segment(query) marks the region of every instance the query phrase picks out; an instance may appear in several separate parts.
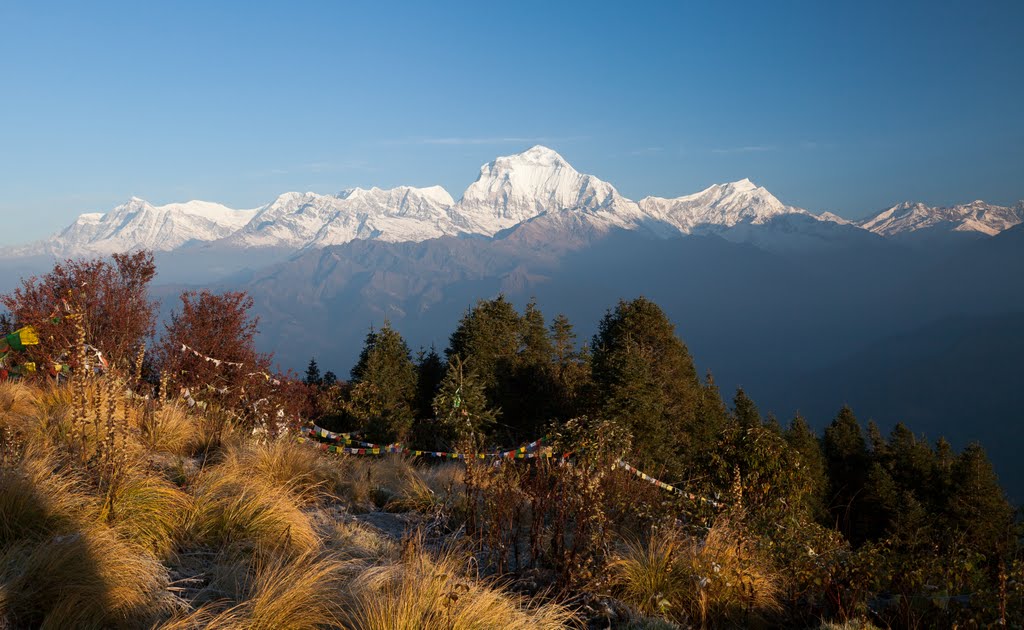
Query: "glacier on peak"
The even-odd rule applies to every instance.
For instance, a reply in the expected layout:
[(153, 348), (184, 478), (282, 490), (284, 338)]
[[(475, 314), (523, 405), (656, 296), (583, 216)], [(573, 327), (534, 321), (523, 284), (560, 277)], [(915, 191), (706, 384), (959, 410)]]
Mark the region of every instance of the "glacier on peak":
[(805, 210), (784, 204), (763, 187), (758, 186), (747, 178), (734, 182), (713, 185), (699, 192), (675, 198), (646, 197), (638, 202), (646, 214), (672, 224), (682, 233), (687, 234), (733, 227), (741, 223), (762, 224), (777, 216), (785, 214), (809, 214)]
[(476, 235), (492, 237), (529, 223), (532, 234), (543, 234), (545, 230), (606, 231), (613, 228), (647, 231), (660, 238), (681, 234), (731, 233), (730, 238), (743, 238), (757, 226), (825, 234), (830, 227), (861, 228), (886, 237), (926, 228), (994, 234), (1024, 221), (1024, 201), (1008, 209), (978, 201), (949, 208), (932, 208), (920, 203), (902, 202), (860, 222), (850, 222), (828, 211), (817, 214), (786, 204), (748, 178), (713, 185), (695, 193), (673, 198), (649, 196), (636, 202), (623, 196), (611, 183), (578, 171), (555, 150), (538, 144), (514, 155), (500, 156), (480, 167), (479, 174), (457, 201), (442, 187), (348, 188), (337, 193), (285, 192), (264, 206), (250, 210), (235, 210), (220, 204), (197, 200), (156, 206), (136, 196), (106, 213), (85, 213), (51, 239), (16, 251), (63, 255), (102, 254), (138, 248), (168, 251), (190, 242), (217, 242), (236, 247), (271, 247), (297, 250), (342, 244), (358, 239), (411, 243), (444, 236)]
[(883, 236), (898, 237), (938, 230), (962, 233), (976, 233), (991, 236), (1024, 222), (1024, 205), (1019, 203), (1013, 207), (1000, 206), (987, 203), (981, 200), (976, 200), (968, 203), (945, 207), (932, 207), (920, 202), (905, 201), (880, 211), (857, 224), (862, 228)]
[(74, 223), (43, 244), (40, 250), (59, 255), (75, 255), (87, 253), (104, 254), (142, 248), (158, 251), (171, 251), (190, 241), (208, 241), (223, 238), (243, 227), (255, 214), (256, 210), (236, 210), (220, 204), (196, 200), (157, 206), (133, 195), (128, 201), (105, 213), (87, 213), (79, 216)]

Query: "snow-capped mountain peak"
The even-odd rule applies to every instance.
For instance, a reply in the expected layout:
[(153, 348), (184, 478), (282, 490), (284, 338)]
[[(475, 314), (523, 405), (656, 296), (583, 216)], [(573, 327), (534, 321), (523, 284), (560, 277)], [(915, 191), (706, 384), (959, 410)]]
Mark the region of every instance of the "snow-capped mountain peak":
[(452, 220), (466, 231), (487, 234), (492, 234), (552, 210), (578, 209), (593, 210), (621, 197), (612, 185), (593, 176), (579, 173), (558, 153), (546, 147), (537, 145), (519, 154), (497, 158), (481, 167), (478, 179), (467, 188), (461, 199), (452, 209)]
[(684, 234), (732, 227), (741, 223), (762, 224), (779, 215), (796, 213), (807, 214), (805, 210), (785, 205), (763, 187), (758, 186), (749, 179), (743, 179), (739, 181), (713, 185), (700, 192), (675, 198), (646, 197), (639, 202), (645, 213), (675, 226)]
[(1024, 222), (1024, 204), (1020, 203), (1013, 207), (1007, 207), (990, 204), (980, 200), (976, 200), (969, 203), (945, 207), (932, 207), (920, 202), (903, 202), (883, 210), (859, 223), (860, 227), (883, 236), (901, 236), (928, 231), (943, 230), (951, 232), (969, 233), (974, 232), (990, 236)]
[(292, 251), (340, 244), (359, 239), (416, 242), (443, 236), (476, 235), (491, 237), (530, 222), (529, 232), (541, 238), (574, 230), (579, 234), (603, 233), (611, 229), (644, 230), (657, 237), (711, 233), (738, 240), (774, 239), (784, 232), (790, 235), (814, 233), (819, 242), (835, 241), (830, 230), (845, 234), (858, 227), (886, 237), (923, 231), (994, 234), (1024, 222), (1024, 201), (1008, 208), (975, 201), (944, 209), (906, 201), (855, 224), (827, 211), (816, 215), (782, 202), (766, 189), (748, 178), (714, 185), (695, 193), (674, 198), (646, 197), (637, 203), (622, 196), (611, 183), (578, 171), (556, 151), (538, 144), (517, 154), (498, 157), (480, 167), (479, 175), (457, 202), (443, 187), (348, 188), (333, 195), (310, 192), (287, 192), (255, 210), (236, 210), (220, 204), (196, 200), (157, 206), (135, 196), (105, 213), (84, 213), (60, 233), (46, 241), (5, 251), (4, 256), (105, 254), (139, 248), (167, 251), (191, 242), (215, 241), (233, 247), (274, 247)]
[(47, 242), (44, 249), (58, 255), (76, 255), (86, 253), (107, 254), (120, 251), (143, 248), (159, 251), (171, 251), (190, 241), (209, 241), (224, 238), (244, 226), (255, 215), (255, 210), (236, 210), (220, 204), (195, 200), (182, 203), (173, 203), (157, 206), (133, 195), (129, 200), (106, 213), (89, 213), (80, 215), (74, 223)]
[(251, 222), (228, 239), (229, 244), (254, 247), (283, 247), (297, 249), (341, 244), (357, 239), (375, 239), (389, 241), (419, 241), (459, 232), (448, 216), (448, 209), (455, 201), (441, 186), (422, 188), (400, 186), (392, 189), (370, 188), (350, 188), (333, 195), (320, 195), (313, 193), (287, 193), (259, 210)]

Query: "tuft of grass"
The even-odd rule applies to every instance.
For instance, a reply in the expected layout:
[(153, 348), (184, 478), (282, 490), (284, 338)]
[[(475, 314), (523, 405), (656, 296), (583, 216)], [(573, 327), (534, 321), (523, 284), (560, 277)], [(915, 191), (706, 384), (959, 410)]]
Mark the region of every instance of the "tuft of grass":
[(83, 491), (78, 480), (65, 474), (57, 473), (51, 459), (30, 452), (13, 467), (0, 467), (0, 549), (22, 540), (38, 540), (75, 530), (84, 522), (91, 520), (97, 512), (97, 502)]
[(780, 577), (765, 557), (747, 537), (737, 516), (722, 516), (713, 525), (702, 540), (688, 536), (674, 527), (666, 527), (655, 530), (646, 543), (631, 542), (625, 545), (609, 566), (622, 597), (645, 614), (656, 614), (676, 621), (697, 623), (703, 627), (730, 623), (749, 624), (779, 611), (781, 586)]
[(341, 471), (329, 460), (314, 450), (288, 440), (281, 439), (264, 443), (242, 443), (225, 448), (222, 466), (262, 479), (269, 485), (290, 488), (302, 504), (313, 502), (325, 493), (336, 490), (341, 481)]
[(373, 562), (381, 562), (387, 560), (396, 560), (398, 556), (398, 547), (394, 542), (373, 528), (358, 522), (350, 521), (336, 521), (328, 534), (326, 542), (328, 547), (336, 557), (347, 560), (355, 560)]
[(620, 554), (608, 565), (620, 589), (621, 597), (644, 615), (655, 615), (665, 617), (674, 617), (679, 603), (685, 598), (685, 591), (694, 586), (684, 582), (674, 570), (674, 565), (691, 543), (676, 530), (656, 530), (646, 542), (636, 539), (627, 539)]
[(110, 627), (132, 627), (144, 622), (165, 609), (164, 599), (160, 596), (167, 582), (166, 571), (153, 556), (119, 538), (114, 529), (99, 523), (92, 523), (77, 531), (43, 540), (25, 540), (6, 546), (0, 554), (0, 589), (3, 594), (3, 608), (16, 627), (67, 628)]
[(337, 460), (340, 479), (338, 485), (339, 495), (349, 501), (355, 509), (362, 511), (372, 510), (376, 484), (375, 462), (367, 458), (357, 457), (344, 457)]
[(103, 508), (103, 517), (123, 529), (131, 540), (161, 557), (165, 557), (170, 554), (186, 529), (187, 523), (193, 507), (191, 497), (167, 480), (136, 468), (127, 472), (123, 479), (109, 490)]
[(6, 381), (8, 382), (0, 382), (0, 434), (4, 429), (19, 431), (27, 421), (35, 417), (39, 400), (38, 390), (21, 383)]
[(191, 522), (193, 534), (199, 542), (218, 547), (225, 547), (238, 544), (254, 548), (272, 549), (290, 553), (307, 552), (317, 547), (319, 541), (310, 519), (301, 509), (295, 497), (298, 493), (294, 489), (270, 484), (262, 478), (246, 474), (246, 470), (238, 467), (219, 465), (208, 469), (199, 475), (194, 487), (195, 507)]
[(159, 405), (139, 415), (139, 438), (142, 443), (149, 451), (167, 453), (174, 455), (184, 455), (188, 453), (193, 443), (197, 438), (198, 430), (196, 420), (190, 415), (182, 404), (174, 403)]
[(575, 622), (576, 618), (568, 609), (553, 603), (537, 603), (506, 592), (496, 586), (467, 578), (463, 570), (471, 555), (449, 550), (435, 556), (425, 549), (420, 541), (414, 539), (407, 547), (400, 560), (366, 568), (346, 585), (347, 597), (343, 620), (346, 626), (355, 630), (411, 630), (423, 628), (542, 629), (563, 628)]
[(217, 610), (217, 604), (206, 605), (188, 614), (176, 616), (158, 627), (162, 630), (188, 630), (202, 628), (209, 630), (311, 630), (327, 627), (338, 627), (341, 614), (339, 588), (345, 564), (333, 558), (306, 553), (291, 560), (274, 557), (255, 565), (238, 597), (239, 603), (222, 610)]

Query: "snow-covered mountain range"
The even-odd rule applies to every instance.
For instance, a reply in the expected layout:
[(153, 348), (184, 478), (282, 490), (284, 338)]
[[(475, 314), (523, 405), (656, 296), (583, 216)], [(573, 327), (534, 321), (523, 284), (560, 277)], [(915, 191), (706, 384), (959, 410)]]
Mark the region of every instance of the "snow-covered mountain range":
[(884, 236), (899, 236), (929, 230), (940, 229), (948, 232), (967, 233), (973, 232), (991, 236), (1024, 222), (1024, 200), (1011, 207), (992, 205), (980, 200), (969, 203), (947, 207), (930, 207), (920, 203), (904, 202), (881, 211), (861, 222), (861, 227)]
[(70, 226), (46, 241), (6, 251), (7, 256), (43, 254), (59, 255), (104, 254), (138, 248), (169, 252), (191, 243), (216, 242), (228, 247), (258, 248), (271, 247), (297, 251), (347, 243), (354, 240), (377, 240), (389, 242), (419, 242), (439, 237), (473, 235), (489, 237), (540, 217), (550, 217), (553, 226), (567, 220), (596, 229), (645, 230), (658, 237), (712, 233), (747, 234), (747, 228), (784, 220), (789, 231), (810, 225), (819, 234), (827, 225), (860, 228), (887, 237), (938, 230), (992, 235), (1024, 221), (1024, 201), (1009, 209), (979, 202), (942, 209), (904, 202), (856, 224), (830, 213), (815, 214), (783, 203), (765, 189), (747, 179), (712, 186), (700, 192), (670, 199), (649, 196), (637, 202), (624, 197), (609, 183), (575, 170), (561, 155), (547, 147), (535, 146), (521, 153), (498, 158), (480, 168), (480, 174), (457, 202), (440, 186), (421, 188), (402, 186), (388, 190), (353, 188), (334, 195), (290, 192), (257, 209), (237, 210), (215, 203), (194, 201), (156, 206), (136, 197), (108, 212), (83, 214)]

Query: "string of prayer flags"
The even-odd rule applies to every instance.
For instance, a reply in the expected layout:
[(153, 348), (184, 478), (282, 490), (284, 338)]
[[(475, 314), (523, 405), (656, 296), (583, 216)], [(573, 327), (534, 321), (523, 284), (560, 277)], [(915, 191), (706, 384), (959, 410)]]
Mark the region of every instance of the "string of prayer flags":
[(620, 459), (616, 461), (615, 466), (619, 467), (648, 482), (664, 490), (677, 493), (691, 500), (708, 504), (714, 507), (722, 507), (721, 503), (707, 498), (698, 496), (659, 480), (647, 474)]
[(6, 335), (0, 336), (0, 353), (4, 353), (9, 350), (20, 351), (24, 351), (27, 346), (35, 345), (39, 345), (39, 339), (33, 326), (27, 326)]
[(183, 343), (181, 345), (181, 352), (186, 353), (190, 353), (204, 360), (204, 361), (213, 363), (217, 366), (226, 365), (239, 368), (241, 368), (245, 365), (243, 363), (226, 361), (210, 357), (198, 351)]

